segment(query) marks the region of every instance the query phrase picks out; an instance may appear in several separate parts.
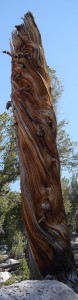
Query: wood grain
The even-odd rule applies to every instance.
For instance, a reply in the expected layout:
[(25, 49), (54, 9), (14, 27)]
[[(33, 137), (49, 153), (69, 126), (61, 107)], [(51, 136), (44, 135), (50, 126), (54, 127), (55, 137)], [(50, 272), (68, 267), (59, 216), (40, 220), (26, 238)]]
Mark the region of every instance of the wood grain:
[(51, 92), (51, 85), (46, 62), (40, 34), (32, 14), (29, 12), (23, 17), (23, 24), (16, 26), (15, 30), (12, 34), (11, 48), (12, 64), (12, 72), (11, 76), (12, 90), (12, 107), (16, 123), (17, 124), (16, 129), (18, 140), (18, 148), (20, 164), (21, 191), (22, 195), (22, 202), (23, 218), (28, 237), (30, 248), (42, 278), (49, 274), (56, 277), (56, 278), (65, 282), (71, 278), (72, 283), (76, 275), (74, 261), (70, 246), (67, 229), (67, 225), (63, 202), (60, 180), (60, 165), (56, 142), (57, 127), (56, 118), (53, 108)]

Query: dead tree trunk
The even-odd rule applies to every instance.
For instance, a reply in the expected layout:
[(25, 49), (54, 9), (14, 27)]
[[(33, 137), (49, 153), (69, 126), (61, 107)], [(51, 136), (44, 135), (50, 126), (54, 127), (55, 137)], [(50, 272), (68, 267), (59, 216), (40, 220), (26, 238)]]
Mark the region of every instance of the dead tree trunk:
[[(18, 148), (20, 160), (20, 172), (21, 184), (22, 200), (23, 218), (28, 237), (30, 248), (41, 277), (44, 278), (49, 274), (60, 280), (66, 282), (76, 280), (76, 274), (73, 256), (72, 254), (68, 236), (66, 218), (63, 204), (61, 187), (60, 182), (60, 166), (56, 142), (56, 137), (57, 127), (55, 114), (53, 109), (51, 93), (50, 79), (48, 74), (46, 62), (40, 34), (32, 14), (28, 12), (24, 17), (24, 21), (22, 25), (16, 26), (16, 30), (12, 33), (11, 53), (12, 59), (12, 74), (11, 78), (12, 86), (12, 106), (15, 118), (18, 141)], [(36, 274), (36, 280), (37, 278), (37, 272)]]

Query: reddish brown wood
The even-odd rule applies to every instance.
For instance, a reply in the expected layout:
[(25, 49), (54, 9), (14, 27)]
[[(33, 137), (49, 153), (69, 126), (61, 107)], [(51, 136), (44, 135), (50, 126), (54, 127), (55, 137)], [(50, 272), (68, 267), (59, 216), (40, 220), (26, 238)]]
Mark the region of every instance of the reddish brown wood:
[(24, 17), (22, 25), (16, 26), (16, 30), (12, 34), (11, 52), (12, 60), (12, 73), (11, 77), (12, 87), (12, 106), (15, 119), (17, 124), (16, 128), (18, 140), (18, 148), (20, 160), (20, 167), (21, 189), (22, 196), (23, 218), (28, 237), (30, 248), (40, 273), (43, 278), (48, 274), (52, 275), (61, 280), (65, 281), (71, 278), (72, 282), (75, 275), (76, 276), (73, 257), (70, 246), (67, 230), (67, 226), (65, 213), (63, 203), (60, 179), (60, 166), (56, 142), (56, 137), (57, 127), (55, 114), (53, 109), (51, 93), (51, 86), (45, 58), (40, 34), (32, 14), (28, 12)]

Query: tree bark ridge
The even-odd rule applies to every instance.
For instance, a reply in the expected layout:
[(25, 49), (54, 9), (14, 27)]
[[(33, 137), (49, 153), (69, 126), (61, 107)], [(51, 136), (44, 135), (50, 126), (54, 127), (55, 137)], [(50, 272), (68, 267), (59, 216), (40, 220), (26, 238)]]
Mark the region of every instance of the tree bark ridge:
[(46, 60), (45, 59), (40, 33), (38, 29), (32, 14), (29, 11), (24, 17), (23, 24), (16, 26), (16, 30), (12, 34), (11, 48), (12, 66), (12, 73), (11, 77), (12, 87), (12, 107), (17, 125), (16, 128), (18, 140), (18, 147), (20, 162), (20, 174), (21, 182), (22, 202), (23, 218), (28, 237), (29, 244), (36, 263), (40, 273), (43, 278), (49, 274), (56, 276), (57, 279), (64, 281), (69, 281), (70, 276), (72, 283), (76, 275), (74, 261), (69, 241), (66, 218), (63, 203), (60, 179), (60, 165), (56, 142), (57, 126), (55, 114), (53, 108), (51, 93), (51, 87)]

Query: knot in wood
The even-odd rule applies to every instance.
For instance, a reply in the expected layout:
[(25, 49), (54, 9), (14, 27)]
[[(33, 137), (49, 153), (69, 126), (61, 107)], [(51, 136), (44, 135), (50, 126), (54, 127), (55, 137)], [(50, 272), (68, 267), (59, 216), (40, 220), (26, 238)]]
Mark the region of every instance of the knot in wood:
[(44, 203), (43, 202), (41, 206), (44, 212), (49, 212), (51, 210), (51, 206), (48, 198), (47, 198)]
[(21, 67), (20, 66), (16, 66), (14, 72), (14, 74), (13, 74), (15, 78), (16, 79), (20, 80), (21, 78)]
[(37, 130), (37, 134), (39, 137), (43, 137), (45, 135), (44, 128), (41, 126), (39, 126)]

